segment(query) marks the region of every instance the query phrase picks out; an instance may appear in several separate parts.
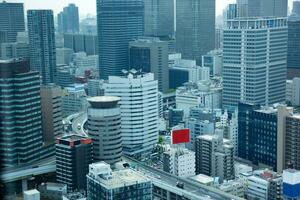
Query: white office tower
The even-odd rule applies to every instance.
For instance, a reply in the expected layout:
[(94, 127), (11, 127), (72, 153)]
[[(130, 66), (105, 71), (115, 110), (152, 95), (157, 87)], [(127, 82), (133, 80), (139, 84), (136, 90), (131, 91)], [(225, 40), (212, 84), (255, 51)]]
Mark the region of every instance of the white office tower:
[(125, 72), (124, 76), (110, 76), (107, 83), (105, 85), (105, 95), (110, 96), (117, 96), (121, 98), (120, 104), (121, 112), (121, 122), (123, 142), (123, 153), (132, 156), (140, 157), (144, 154), (149, 154), (158, 140), (158, 118), (159, 120), (158, 111), (158, 84), (157, 80), (154, 80), (154, 75), (151, 73), (143, 74), (132, 70), (128, 72)]
[(40, 192), (38, 190), (34, 189), (33, 190), (29, 190), (24, 192), (23, 195), (24, 200), (40, 200)]
[(215, 135), (205, 135), (199, 136), (196, 140), (195, 153), (196, 151), (196, 173), (199, 174), (199, 173), (214, 177), (218, 177), (221, 184), (225, 180), (229, 180), (234, 179), (234, 168), (233, 147), (229, 140), (223, 139), (222, 130), (216, 128)]
[(190, 177), (195, 175), (195, 152), (189, 150), (184, 148), (169, 148), (163, 155), (163, 170), (167, 172), (175, 175), (181, 177)]
[(231, 111), (237, 106), (238, 102), (242, 101), (255, 104), (268, 105), (285, 101), (285, 86), (287, 62), (287, 22), (286, 18), (236, 18), (238, 19), (228, 20), (224, 28), (223, 59), (223, 106)]
[(217, 109), (222, 107), (222, 85), (221, 80), (211, 80), (207, 81), (200, 81), (196, 83), (188, 83), (184, 84), (184, 86), (177, 88), (176, 93), (176, 108), (179, 109), (183, 109), (184, 111), (184, 116), (185, 120), (187, 118), (189, 114), (190, 108), (198, 106), (201, 107), (211, 109)]
[(120, 108), (118, 104), (121, 98), (110, 96), (100, 96), (96, 97), (91, 97), (87, 99), (90, 104), (88, 111), (88, 122), (87, 120), (88, 128), (88, 135), (92, 138), (93, 144), (93, 161), (104, 161), (109, 164), (114, 164), (117, 162), (121, 161), (122, 151), (122, 146), (121, 123), (121, 115)]

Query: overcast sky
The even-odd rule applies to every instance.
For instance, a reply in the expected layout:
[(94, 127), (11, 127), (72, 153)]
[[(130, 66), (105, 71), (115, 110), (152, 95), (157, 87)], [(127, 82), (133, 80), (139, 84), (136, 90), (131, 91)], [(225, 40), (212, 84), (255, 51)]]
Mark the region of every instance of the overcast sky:
[[(62, 8), (68, 4), (69, 3), (74, 3), (79, 7), (79, 11), (82, 18), (84, 16), (87, 14), (95, 14), (96, 12), (96, 0), (5, 0), (8, 2), (20, 2), (25, 3), (25, 9), (42, 9), (40, 8), (46, 9), (50, 9), (54, 10), (55, 14), (62, 10)], [(216, 9), (217, 15), (222, 14), (222, 10), (225, 8), (228, 3), (233, 3), (237, 0), (216, 0)], [(293, 0), (289, 0), (290, 2)]]

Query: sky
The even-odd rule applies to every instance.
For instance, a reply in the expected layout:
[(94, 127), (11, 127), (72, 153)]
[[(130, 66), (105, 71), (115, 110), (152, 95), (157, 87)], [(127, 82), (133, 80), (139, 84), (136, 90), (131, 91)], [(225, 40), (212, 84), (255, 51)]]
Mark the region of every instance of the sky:
[[(96, 14), (96, 0), (5, 0), (8, 2), (21, 2), (25, 4), (25, 9), (50, 9), (54, 10), (55, 14), (56, 14), (62, 10), (67, 4), (72, 3), (74, 3), (79, 7), (79, 11), (82, 18), (83, 17), (88, 14)], [(223, 9), (225, 8), (227, 4), (236, 2), (236, 0), (216, 0), (216, 14), (218, 15), (222, 14)], [(290, 4), (293, 0), (289, 0)]]

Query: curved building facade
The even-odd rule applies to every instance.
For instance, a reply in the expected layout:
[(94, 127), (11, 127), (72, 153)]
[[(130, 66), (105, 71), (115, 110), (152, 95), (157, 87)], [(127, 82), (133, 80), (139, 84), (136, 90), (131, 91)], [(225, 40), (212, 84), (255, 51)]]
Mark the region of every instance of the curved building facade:
[(92, 97), (88, 99), (90, 105), (88, 109), (88, 119), (87, 123), (89, 136), (92, 138), (93, 144), (93, 162), (101, 161), (105, 161), (106, 163), (113, 164), (121, 160), (122, 152), (122, 147), (121, 124), (121, 115), (120, 108), (118, 104), (120, 97), (103, 96), (99, 97)]

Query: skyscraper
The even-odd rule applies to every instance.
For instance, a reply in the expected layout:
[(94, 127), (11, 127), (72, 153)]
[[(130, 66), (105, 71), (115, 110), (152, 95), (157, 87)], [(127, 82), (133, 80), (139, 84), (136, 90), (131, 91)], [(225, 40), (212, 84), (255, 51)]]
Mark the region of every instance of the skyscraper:
[(297, 1), (295, 0), (293, 3), (293, 5), (292, 14), (299, 15), (300, 15), (300, 1), (299, 0)]
[(136, 39), (144, 34), (144, 5), (142, 0), (97, 0), (97, 17), (98, 33), (99, 65), (100, 77), (103, 79), (108, 79), (108, 76), (117, 76), (122, 74), (122, 69), (129, 69), (128, 48), (128, 43), (133, 40)]
[(289, 16), (288, 21), (288, 49), (287, 60), (288, 74), (288, 78), (291, 79), (295, 77), (300, 77), (300, 13), (298, 14), (293, 13), (293, 14)]
[(62, 9), (64, 10), (58, 14), (58, 31), (62, 33), (78, 33), (79, 31), (79, 14), (78, 7), (74, 4), (72, 3)]
[(198, 65), (201, 65), (201, 61), (202, 55), (204, 55), (215, 47), (215, 0), (177, 0), (176, 5), (176, 45), (177, 51), (182, 54), (182, 58), (187, 59), (191, 59), (196, 60)]
[(17, 33), (25, 31), (24, 12), (23, 3), (8, 3), (4, 0), (0, 5), (0, 28), (1, 36), (2, 34), (5, 39), (4, 40), (0, 39), (0, 43), (3, 42), (16, 42)]
[(42, 78), (42, 83), (45, 84), (54, 83), (56, 80), (56, 61), (55, 42), (54, 27), (53, 14), (53, 10), (27, 10), (28, 28), (29, 39), (30, 51), (30, 65), (32, 70), (39, 71)]
[(174, 10), (174, 0), (144, 0), (145, 8), (145, 23), (144, 27), (146, 36), (168, 37), (170, 37), (174, 36), (175, 31), (174, 26), (175, 21)]
[(140, 157), (145, 154), (149, 154), (158, 140), (158, 84), (156, 80), (154, 80), (154, 75), (151, 73), (143, 74), (130, 72), (121, 77), (110, 76), (106, 85), (105, 83), (105, 95), (112, 96), (117, 96), (121, 98), (120, 102), (121, 114), (121, 121), (123, 144), (123, 153), (132, 156)]
[(93, 161), (103, 161), (109, 164), (115, 164), (116, 162), (121, 161), (122, 151), (122, 146), (121, 123), (121, 115), (120, 108), (118, 104), (120, 97), (99, 96), (97, 97), (92, 97), (88, 99), (90, 106), (88, 109), (88, 132), (92, 139), (93, 143)]
[(159, 91), (164, 92), (162, 93), (167, 93), (169, 88), (169, 80), (168, 49), (168, 42), (164, 41), (161, 41), (157, 38), (144, 38), (133, 41), (129, 43), (129, 61), (131, 69), (142, 70), (142, 72), (150, 73), (149, 72), (153, 73), (155, 78), (158, 82)]
[(69, 191), (78, 189), (79, 190), (86, 189), (86, 176), (88, 173), (88, 167), (92, 160), (92, 139), (77, 135), (66, 135), (56, 140), (56, 177), (58, 182), (62, 183), (67, 185)]
[(30, 71), (29, 64), (27, 61), (21, 60), (2, 60), (0, 63), (0, 94), (1, 98), (0, 109), (0, 152), (2, 156), (0, 159), (2, 166), (6, 167), (15, 166), (21, 164), (26, 164), (39, 159), (42, 146), (42, 124), (41, 113), (40, 90), (40, 80), (38, 72)]
[(237, 4), (238, 14), (239, 17), (287, 17), (288, 5), (288, 0), (237, 0)]
[(285, 89), (287, 46), (287, 22), (286, 18), (252, 18), (248, 19), (242, 18), (238, 18), (233, 20), (228, 20), (224, 30), (223, 55), (223, 106), (229, 110), (234, 111), (234, 107), (241, 101), (255, 104), (268, 105), (285, 101)]

